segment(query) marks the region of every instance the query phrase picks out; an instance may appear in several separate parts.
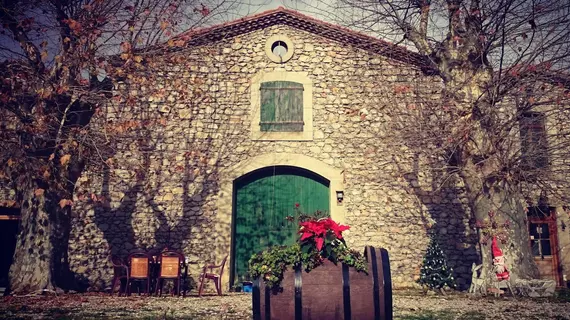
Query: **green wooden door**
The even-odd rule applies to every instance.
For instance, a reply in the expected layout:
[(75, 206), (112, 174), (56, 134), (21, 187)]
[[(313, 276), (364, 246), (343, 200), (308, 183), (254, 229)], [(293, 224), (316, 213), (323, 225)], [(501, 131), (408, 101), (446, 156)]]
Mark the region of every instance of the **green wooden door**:
[(296, 218), (291, 222), (286, 219), (287, 215), (295, 217), (298, 212), (295, 208), (297, 203), (302, 213), (309, 214), (318, 210), (329, 214), (329, 182), (325, 179), (308, 171), (292, 167), (278, 166), (258, 170), (239, 179), (235, 184), (234, 253), (233, 279), (241, 280), (248, 270), (248, 261), (253, 254), (275, 245), (290, 245), (297, 240), (298, 223)]

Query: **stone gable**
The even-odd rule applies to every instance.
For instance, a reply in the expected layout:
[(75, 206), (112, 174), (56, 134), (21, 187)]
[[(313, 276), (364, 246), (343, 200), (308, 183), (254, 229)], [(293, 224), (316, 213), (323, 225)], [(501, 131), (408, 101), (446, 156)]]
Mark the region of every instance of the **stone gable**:
[[(416, 67), (285, 25), (276, 25), (242, 35), (160, 56), (146, 84), (137, 84), (126, 81), (117, 88), (117, 97), (105, 109), (105, 122), (119, 126), (130, 121), (131, 125), (122, 135), (108, 168), (91, 170), (79, 179), (76, 195), (69, 256), (75, 273), (86, 276), (94, 288), (107, 286), (112, 275), (108, 262), (109, 253), (124, 256), (135, 249), (149, 249), (167, 246), (184, 251), (192, 263), (189, 273), (196, 280), (204, 261), (218, 261), (232, 249), (232, 181), (251, 168), (280, 164), (313, 167), (345, 192), (342, 205), (332, 202), (333, 217), (351, 226), (345, 237), (349, 245), (361, 251), (366, 244), (386, 248), (390, 253), (393, 280), (396, 287), (413, 287), (428, 241), (425, 228), (432, 226), (441, 236), (443, 247), (455, 270), (460, 284), (465, 285), (470, 277), (470, 265), (476, 258), (476, 234), (469, 220), (470, 215), (461, 188), (449, 181), (444, 188), (436, 188), (441, 181), (427, 170), (414, 173), (414, 161), (404, 147), (394, 150), (398, 126), (415, 124), (395, 122), (398, 110), (407, 108), (417, 100), (409, 89), (437, 97), (439, 84)], [(252, 110), (251, 80), (262, 72), (304, 72), (312, 81), (313, 136), (309, 141), (262, 141), (251, 139)], [(277, 34), (284, 34), (293, 42), (295, 54), (284, 64), (272, 62), (265, 54), (266, 39)], [(149, 95), (150, 87), (163, 89), (161, 96)], [(137, 100), (131, 107), (125, 102), (131, 97)]]

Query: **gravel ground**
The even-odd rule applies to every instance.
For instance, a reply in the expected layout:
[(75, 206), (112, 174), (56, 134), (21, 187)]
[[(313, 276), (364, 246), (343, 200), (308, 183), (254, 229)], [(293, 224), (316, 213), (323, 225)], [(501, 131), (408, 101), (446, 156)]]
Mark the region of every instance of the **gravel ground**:
[[(166, 297), (143, 297), (139, 296), (123, 297), (111, 297), (101, 294), (92, 293), (88, 294), (73, 294), (56, 296), (4, 297), (0, 303), (0, 319), (91, 319), (95, 318), (114, 319), (251, 319), (251, 294), (231, 293), (222, 297), (212, 296), (201, 297), (193, 296), (184, 298)], [(519, 320), (564, 319), (570, 320), (570, 302), (561, 302), (555, 299), (501, 298), (488, 297), (482, 298), (471, 298), (464, 294), (456, 294), (444, 296), (428, 296), (411, 292), (397, 292), (394, 297), (394, 310), (396, 319), (418, 320), (437, 319), (445, 320), (450, 319), (515, 319)]]

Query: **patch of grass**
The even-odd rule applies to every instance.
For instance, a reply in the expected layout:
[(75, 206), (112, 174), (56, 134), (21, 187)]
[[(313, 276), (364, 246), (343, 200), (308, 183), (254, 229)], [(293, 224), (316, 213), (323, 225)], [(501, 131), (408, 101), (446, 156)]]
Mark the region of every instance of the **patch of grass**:
[(16, 316), (16, 314), (12, 312), (8, 311), (0, 311), (0, 319), (7, 319), (22, 320), (26, 319), (25, 317), (21, 316)]
[(530, 315), (524, 319), (533, 320), (541, 320), (545, 319), (560, 320), (566, 320), (570, 319), (564, 316), (558, 315), (556, 315), (552, 316), (548, 314), (547, 314), (537, 313), (539, 314), (531, 315)]
[(74, 318), (70, 315), (70, 310), (61, 308), (54, 307), (49, 309), (46, 314), (49, 318), (61, 320), (69, 320)]
[(568, 288), (562, 288), (555, 293), (554, 300), (557, 302), (565, 303), (570, 302), (570, 289)]
[(436, 312), (428, 311), (424, 311), (419, 314), (415, 315), (411, 315), (400, 317), (396, 317), (396, 319), (403, 320), (484, 320), (487, 318), (484, 314), (476, 312), (471, 312), (463, 313), (451, 311), (442, 311)]

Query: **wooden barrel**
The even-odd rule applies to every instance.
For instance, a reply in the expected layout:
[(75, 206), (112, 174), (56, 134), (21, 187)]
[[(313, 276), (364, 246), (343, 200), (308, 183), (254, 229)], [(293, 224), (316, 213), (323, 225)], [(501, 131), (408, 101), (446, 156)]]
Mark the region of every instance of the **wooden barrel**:
[(368, 262), (368, 275), (342, 264), (336, 265), (329, 260), (309, 273), (299, 270), (287, 270), (281, 283), (281, 288), (274, 290), (267, 288), (262, 280), (258, 279), (254, 281), (252, 300), (253, 300), (253, 320), (279, 320), (292, 319), (296, 320), (359, 319), (393, 320), (392, 291), (388, 252), (384, 249), (376, 249), (367, 245), (365, 249), (365, 256)]

